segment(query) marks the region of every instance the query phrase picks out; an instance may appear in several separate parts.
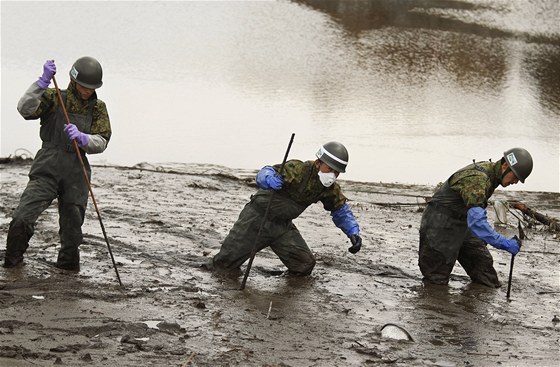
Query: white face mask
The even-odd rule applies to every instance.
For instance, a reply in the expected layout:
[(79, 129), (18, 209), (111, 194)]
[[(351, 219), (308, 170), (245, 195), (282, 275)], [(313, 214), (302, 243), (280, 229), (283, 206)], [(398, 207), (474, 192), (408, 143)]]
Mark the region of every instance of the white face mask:
[(336, 176), (334, 172), (330, 172), (326, 173), (319, 171), (318, 174), (320, 180), (324, 187), (330, 187), (336, 180)]

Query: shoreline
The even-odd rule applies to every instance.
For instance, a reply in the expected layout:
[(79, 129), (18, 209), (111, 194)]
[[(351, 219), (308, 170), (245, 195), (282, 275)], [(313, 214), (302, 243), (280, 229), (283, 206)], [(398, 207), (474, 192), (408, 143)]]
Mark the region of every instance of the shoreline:
[[(205, 163), (160, 162), (140, 162), (133, 165), (122, 165), (111, 163), (90, 163), (90, 167), (111, 168), (126, 170), (135, 170), (184, 175), (216, 175), (244, 181), (254, 179), (258, 169), (247, 169), (235, 168), (217, 164)], [(348, 180), (344, 178), (340, 178), (336, 181), (346, 184), (355, 185), (366, 185), (390, 188), (407, 189), (434, 190), (437, 185), (396, 182), (366, 181)], [(8, 157), (0, 157), (0, 165), (31, 165), (33, 158)], [(510, 193), (529, 194), (542, 194), (559, 195), (560, 199), (560, 191), (524, 190), (513, 187), (505, 189), (501, 187), (497, 187)]]

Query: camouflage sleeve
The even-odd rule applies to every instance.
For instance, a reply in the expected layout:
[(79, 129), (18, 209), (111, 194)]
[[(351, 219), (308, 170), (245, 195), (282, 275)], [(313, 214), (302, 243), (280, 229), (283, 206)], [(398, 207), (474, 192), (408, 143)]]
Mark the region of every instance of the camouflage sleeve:
[(487, 176), (483, 174), (471, 174), (471, 175), (461, 178), (450, 185), (451, 189), (459, 193), (465, 204), (468, 208), (479, 206), (485, 208), (487, 205), (487, 194), (490, 182)]
[(90, 134), (95, 135), (99, 135), (104, 138), (108, 142), (110, 139), (112, 134), (110, 122), (106, 106), (103, 101), (98, 99), (93, 111), (93, 119), (90, 131)]
[(330, 188), (330, 189), (326, 191), (322, 198), (320, 200), (323, 204), (324, 209), (328, 211), (334, 211), (340, 209), (347, 201), (347, 199), (343, 193), (338, 183), (335, 182)]
[(36, 82), (29, 87), (19, 101), (17, 108), (22, 117), (27, 120), (37, 119), (44, 115), (54, 112), (57, 106), (56, 91), (53, 89), (49, 89), (45, 90), (39, 87)]
[(293, 159), (285, 162), (284, 168), (282, 172), (280, 172), (281, 164), (272, 165), (276, 171), (280, 173), (284, 181), (284, 187), (288, 188), (293, 185), (301, 183), (306, 169), (305, 165), (302, 161)]

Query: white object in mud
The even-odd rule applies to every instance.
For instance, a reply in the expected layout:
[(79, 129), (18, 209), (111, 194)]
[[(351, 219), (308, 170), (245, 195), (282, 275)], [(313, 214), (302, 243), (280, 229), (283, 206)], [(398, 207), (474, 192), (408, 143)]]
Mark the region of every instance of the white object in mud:
[(499, 200), (495, 200), (497, 201), (494, 201), (494, 210), (495, 210), (498, 222), (502, 224), (507, 224), (507, 213), (508, 209), (507, 204)]
[(395, 324), (389, 323), (384, 325), (381, 329), (381, 336), (385, 338), (395, 339), (400, 340), (406, 340), (413, 341), (413, 339), (407, 330), (406, 330), (402, 327)]

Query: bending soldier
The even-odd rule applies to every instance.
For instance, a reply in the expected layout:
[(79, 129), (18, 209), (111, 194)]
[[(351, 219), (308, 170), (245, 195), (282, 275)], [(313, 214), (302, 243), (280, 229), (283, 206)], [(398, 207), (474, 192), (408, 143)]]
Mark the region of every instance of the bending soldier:
[(325, 209), (331, 212), (332, 220), (349, 238), (352, 244), (348, 251), (354, 254), (360, 250), (362, 243), (359, 226), (336, 179), (340, 173), (344, 173), (348, 162), (348, 152), (342, 144), (337, 142), (330, 142), (323, 145), (316, 154), (317, 159), (304, 162), (299, 160), (290, 160), (286, 162), (283, 172), (278, 172), (282, 165), (266, 166), (259, 171), (256, 177), (257, 184), (260, 189), (251, 199), (241, 212), (237, 221), (225, 239), (218, 254), (213, 257), (213, 269), (219, 272), (229, 272), (239, 269), (244, 262), (249, 259), (271, 195), (275, 191), (267, 218), (256, 245), (257, 252), (269, 246), (288, 269), (288, 274), (302, 276), (310, 274), (315, 266), (316, 260), (308, 246), (293, 222), (309, 205), (321, 201)]
[(419, 266), (425, 281), (437, 284), (447, 284), (455, 262), (459, 262), (474, 283), (478, 283), (491, 287), (501, 287), (496, 271), (493, 266), (493, 259), (485, 244), (487, 244), (515, 255), (521, 248), (516, 238), (508, 239), (496, 232), (488, 223), (486, 209), (488, 200), (499, 185), (506, 187), (519, 181), (524, 182), (532, 171), (533, 163), (531, 155), (524, 148), (514, 148), (505, 152), (500, 162), (482, 162), (474, 163), (455, 172), (434, 194), (422, 216), (420, 229)]

